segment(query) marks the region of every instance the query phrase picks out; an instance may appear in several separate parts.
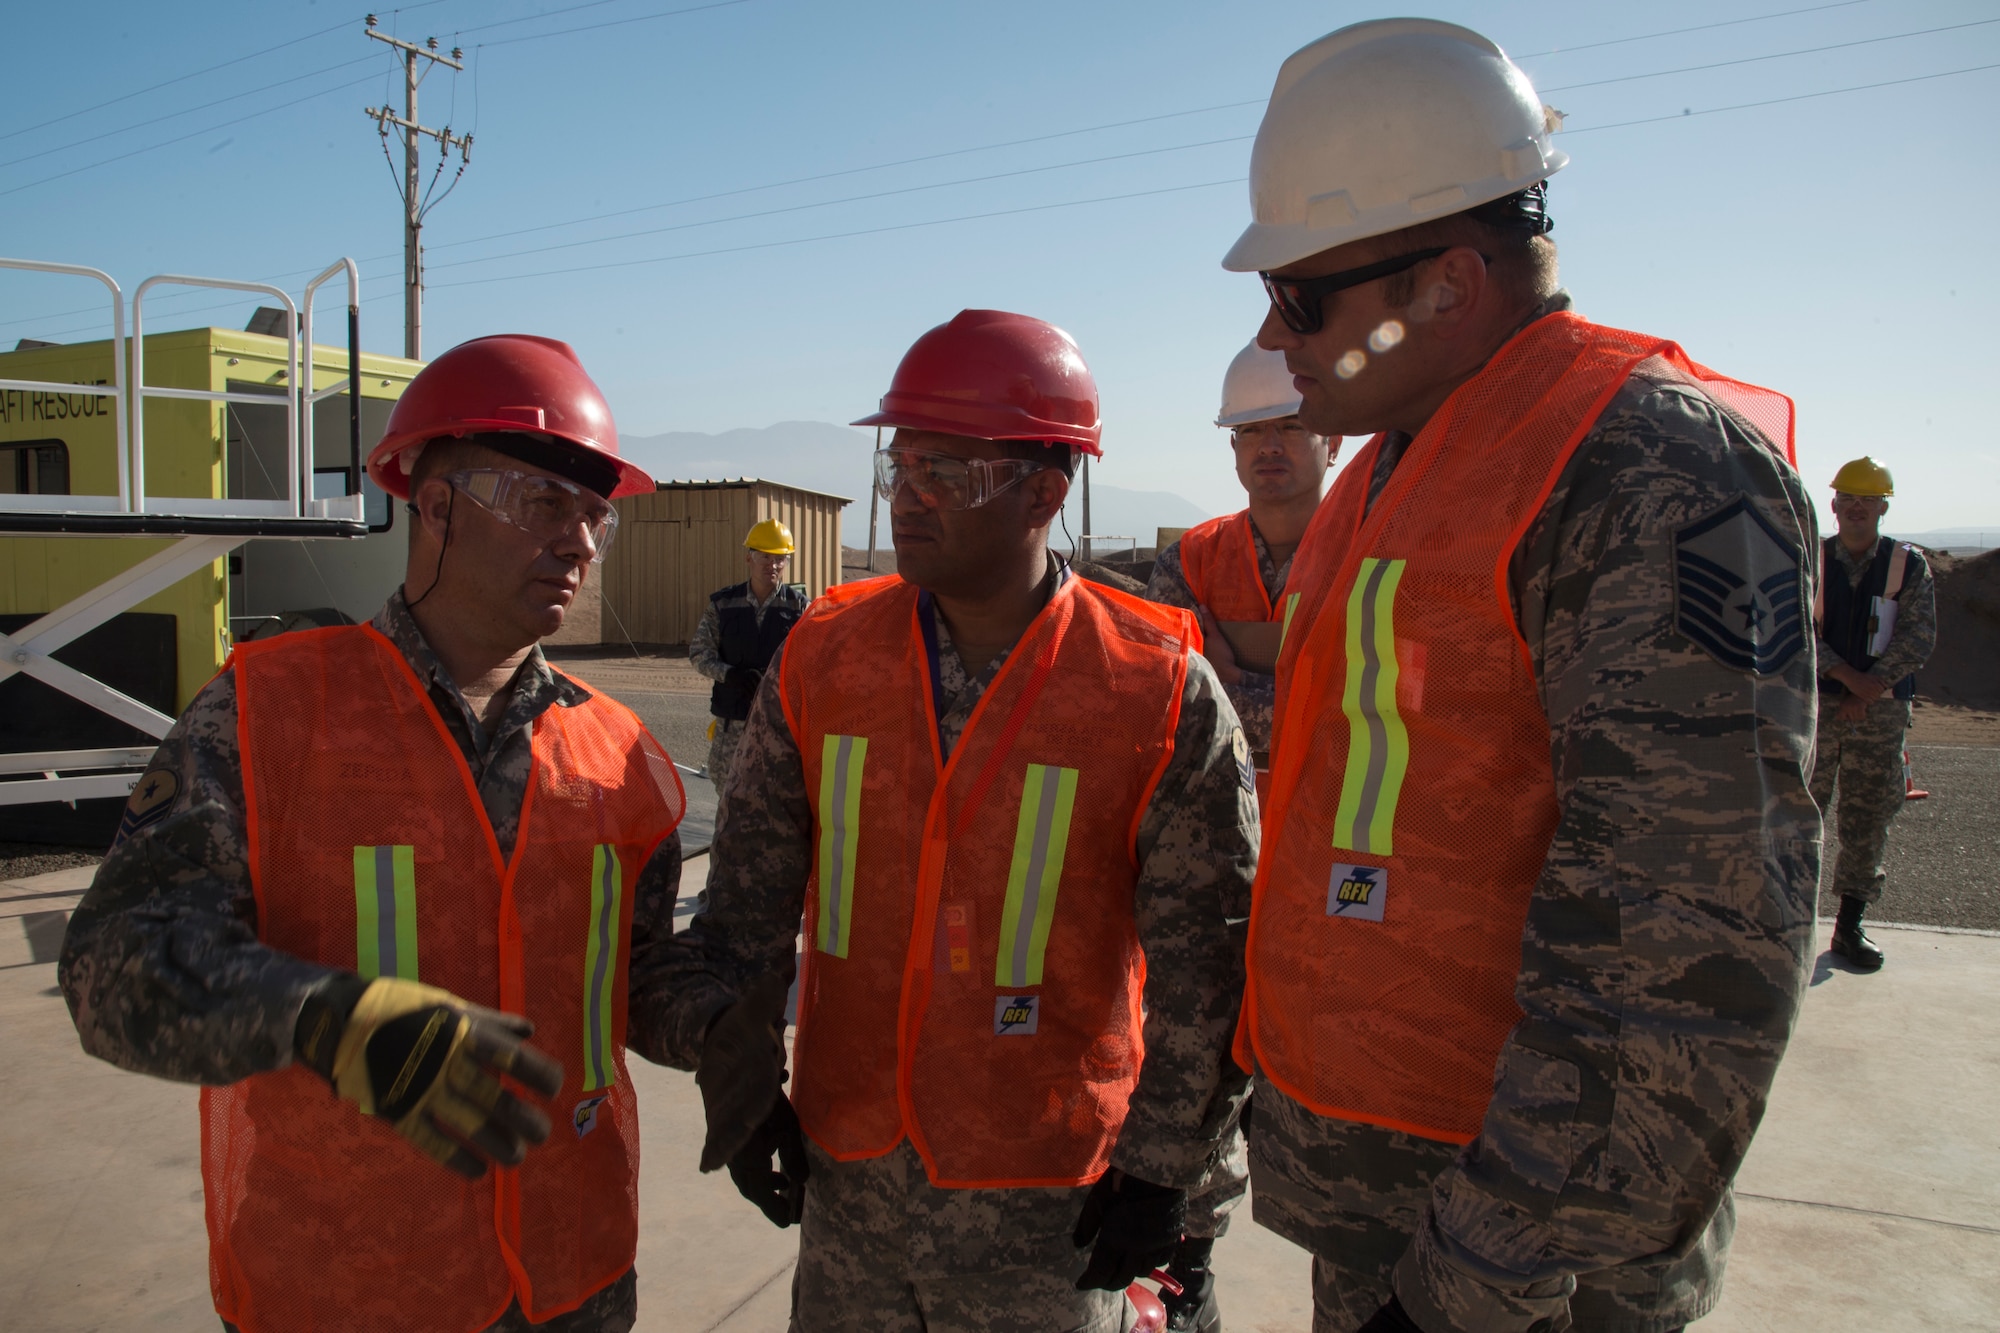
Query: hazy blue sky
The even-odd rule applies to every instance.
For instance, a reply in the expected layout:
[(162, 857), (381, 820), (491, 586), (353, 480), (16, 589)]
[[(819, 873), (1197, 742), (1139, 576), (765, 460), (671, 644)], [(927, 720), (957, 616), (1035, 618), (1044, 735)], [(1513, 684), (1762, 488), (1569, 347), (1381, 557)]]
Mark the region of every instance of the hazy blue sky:
[[(496, 330), (541, 332), (574, 342), (630, 434), (853, 418), (870, 410), (907, 343), (963, 306), (995, 306), (1041, 315), (1076, 334), (1104, 392), (1107, 484), (1177, 491), (1214, 513), (1238, 504), (1214, 415), (1221, 371), (1261, 317), (1258, 285), (1217, 263), (1247, 218), (1248, 142), (1283, 57), (1327, 30), (1394, 9), (1279, 2), (807, 3), (803, 0), (437, 0), (381, 14), (383, 30), (465, 47), (468, 72), (437, 71), (423, 86), (422, 121), (476, 134), (471, 170), (428, 224), (427, 351)], [(1676, 338), (1698, 359), (1799, 399), (1801, 468), (1817, 492), (1844, 458), (1870, 451), (1896, 469), (1900, 529), (2000, 523), (1992, 246), (2000, 199), (2000, 11), (1988, 0), (1705, 0), (1674, 6), (1434, 2), (1418, 11), (1480, 28), (1516, 56), (1569, 123), (1561, 142), (1575, 161), (1551, 186), (1565, 282), (1593, 318)], [(363, 261), (365, 344), (401, 351), (399, 203), (366, 105), (402, 95), (385, 47), (363, 39), (362, 10), (335, 3), (215, 0), (202, 6), (69, 3), (10, 12), (7, 95), (0, 109), (0, 254), (98, 265), (128, 285), (164, 270), (298, 283), (341, 253)], [(0, 340), (103, 336), (81, 284), (0, 277)], [(242, 323), (248, 308), (198, 296), (159, 304), (153, 327)]]

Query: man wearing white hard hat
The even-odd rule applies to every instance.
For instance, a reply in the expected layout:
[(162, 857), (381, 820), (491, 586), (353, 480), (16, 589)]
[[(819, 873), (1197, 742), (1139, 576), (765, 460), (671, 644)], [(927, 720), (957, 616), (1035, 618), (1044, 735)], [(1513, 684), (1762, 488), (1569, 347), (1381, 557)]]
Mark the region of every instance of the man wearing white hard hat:
[(1551, 139), (1560, 122), (1497, 45), (1463, 27), (1401, 18), (1352, 26), (1307, 46), (1283, 64), (1252, 155), (1252, 222), (1223, 262), (1262, 276), (1272, 303), (1258, 342), (1286, 356), (1311, 430), (1374, 436), (1322, 502), (1287, 585), (1299, 598), (1277, 667), (1278, 711), (1237, 1057), (1260, 1078), (1251, 1141), (1256, 1218), (1314, 1251), (1315, 1331), (1554, 1329), (1667, 1333), (1712, 1309), (1733, 1224), (1730, 1184), (1760, 1119), (1801, 998), (1810, 953), (1820, 824), (1806, 784), (1814, 746), (1813, 509), (1792, 466), (1790, 400), (1708, 371), (1668, 341), (1586, 321), (1557, 283), (1546, 182), (1569, 162)]
[(1265, 652), (1273, 651), (1287, 610), (1286, 581), (1295, 553), (1323, 493), (1327, 471), (1338, 442), (1305, 427), (1297, 416), (1301, 399), (1282, 355), (1252, 343), (1241, 350), (1228, 367), (1216, 426), (1229, 429), (1236, 474), (1248, 495), (1248, 508), (1198, 525), (1159, 553), (1145, 596), (1195, 612), (1204, 624), (1205, 651), (1229, 693), (1260, 766), (1269, 747), (1275, 681)]

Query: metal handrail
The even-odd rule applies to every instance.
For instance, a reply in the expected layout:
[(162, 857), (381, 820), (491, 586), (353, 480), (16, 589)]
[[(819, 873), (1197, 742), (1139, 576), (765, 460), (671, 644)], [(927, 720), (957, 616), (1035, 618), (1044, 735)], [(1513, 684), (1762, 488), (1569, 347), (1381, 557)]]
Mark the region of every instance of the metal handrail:
[[(123, 293), (117, 282), (102, 270), (91, 267), (48, 262), (0, 258), (0, 268), (95, 278), (110, 290), (113, 331), (111, 395), (97, 393), (89, 396), (113, 398), (118, 480), (117, 508), (130, 508), (130, 479), (128, 467), (127, 400), (122, 372), (125, 335)], [(82, 387), (96, 389), (102, 387), (38, 381), (0, 380), (0, 389), (15, 389), (32, 392), (49, 390), (71, 393)], [(43, 508), (47, 505), (13, 505), (13, 501), (38, 500), (42, 497), (9, 497), (8, 507)], [(74, 508), (74, 500), (85, 497), (65, 497), (65, 507)]]
[[(352, 258), (343, 258), (319, 274), (305, 287), (302, 316), (305, 371), (298, 387), (304, 403), (302, 451), (309, 475), (316, 466), (315, 421), (311, 407), (324, 398), (339, 393), (342, 386), (334, 385), (321, 392), (313, 390), (314, 368), (312, 363), (314, 303), (319, 287), (343, 270), (347, 276), (348, 300), (348, 373), (346, 387), (350, 397), (348, 495), (361, 498), (361, 395), (358, 322), (360, 295), (358, 268)], [(358, 512), (366, 502), (357, 498)]]
[[(300, 334), (297, 305), (282, 288), (261, 283), (165, 274), (146, 279), (135, 291), (132, 300), (132, 383), (129, 436), (132, 458), (132, 512), (146, 512), (144, 464), (144, 401), (149, 397), (215, 402), (270, 404), (269, 395), (213, 390), (190, 390), (147, 385), (144, 376), (143, 298), (150, 289), (161, 284), (234, 290), (272, 296), (283, 302), (287, 317), (287, 375), (290, 387), (285, 395), (288, 442), (293, 446), (287, 456), (286, 487), (289, 494), (281, 512), (290, 517), (305, 517), (310, 499), (311, 458), (300, 460), (299, 400)], [(271, 504), (237, 500), (228, 512), (257, 513), (277, 512)], [(191, 513), (195, 510), (186, 497), (162, 497), (178, 499)], [(214, 509), (212, 500), (204, 509)]]

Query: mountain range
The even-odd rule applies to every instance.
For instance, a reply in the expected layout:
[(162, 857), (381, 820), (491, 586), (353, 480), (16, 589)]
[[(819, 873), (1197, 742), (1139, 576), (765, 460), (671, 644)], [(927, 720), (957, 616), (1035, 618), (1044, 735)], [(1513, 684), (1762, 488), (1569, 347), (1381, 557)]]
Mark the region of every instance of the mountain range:
[[(621, 438), (621, 452), (648, 470), (657, 480), (710, 481), (757, 478), (852, 499), (842, 514), (842, 543), (856, 548), (868, 545), (871, 432), (824, 422), (794, 421), (716, 433), (680, 432)], [(1140, 546), (1152, 547), (1157, 527), (1189, 527), (1212, 516), (1182, 496), (1173, 492), (1139, 491), (1103, 484), (1092, 477), (1092, 527), (1095, 533), (1135, 536)], [(1073, 486), (1065, 517), (1071, 534), (1082, 534), (1080, 489)], [(877, 538), (883, 549), (890, 545), (885, 523)], [(1067, 550), (1071, 542), (1058, 533), (1052, 544)], [(1103, 550), (1122, 549), (1122, 543), (1104, 543)]]

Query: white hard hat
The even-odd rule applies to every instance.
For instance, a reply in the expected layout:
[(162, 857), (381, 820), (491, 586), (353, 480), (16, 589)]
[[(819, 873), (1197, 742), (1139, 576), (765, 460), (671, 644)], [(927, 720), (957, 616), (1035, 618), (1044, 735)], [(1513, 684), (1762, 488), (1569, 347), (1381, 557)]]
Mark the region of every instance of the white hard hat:
[(1296, 415), (1303, 403), (1282, 353), (1263, 349), (1253, 340), (1234, 357), (1225, 376), (1220, 410), (1215, 424), (1219, 427), (1230, 427)]
[(1350, 241), (1391, 232), (1516, 193), (1562, 169), (1570, 159), (1549, 141), (1561, 115), (1543, 105), (1526, 76), (1496, 44), (1468, 29), (1440, 21), (1404, 18), (1364, 22), (1343, 28), (1299, 50), (1283, 64), (1255, 141), (1249, 178), (1253, 220), (1222, 262), (1228, 271), (1269, 271)]

